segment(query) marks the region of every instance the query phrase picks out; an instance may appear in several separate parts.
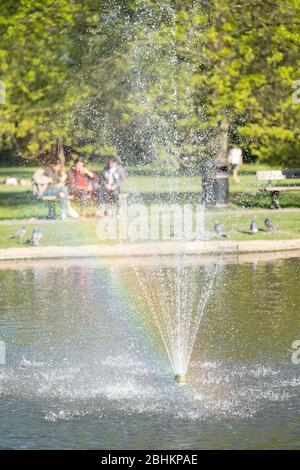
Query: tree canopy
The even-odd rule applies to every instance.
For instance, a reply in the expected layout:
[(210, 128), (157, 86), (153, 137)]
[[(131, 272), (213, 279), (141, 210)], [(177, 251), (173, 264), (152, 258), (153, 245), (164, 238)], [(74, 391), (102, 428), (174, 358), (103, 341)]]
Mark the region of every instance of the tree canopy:
[(160, 0), (2, 0), (0, 22), (0, 79), (6, 86), (6, 101), (0, 105), (0, 149), (14, 149), (17, 153), (29, 157), (43, 151), (58, 139), (80, 151), (100, 157), (112, 152), (117, 153), (127, 162), (133, 164), (148, 163), (159, 169), (176, 169), (193, 167), (209, 157), (224, 159), (230, 142), (238, 142), (259, 160), (272, 163), (297, 164), (300, 147), (299, 121), (300, 105), (292, 102), (293, 85), (299, 77), (300, 63), (300, 5), (298, 0), (210, 0)]

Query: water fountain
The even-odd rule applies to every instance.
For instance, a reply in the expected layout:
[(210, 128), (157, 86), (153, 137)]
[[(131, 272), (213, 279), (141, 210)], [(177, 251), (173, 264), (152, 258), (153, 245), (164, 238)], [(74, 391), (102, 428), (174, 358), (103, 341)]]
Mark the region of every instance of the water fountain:
[[(106, 27), (119, 19), (125, 25), (124, 32), (128, 40), (127, 61), (126, 70), (130, 71), (125, 85), (131, 89), (130, 100), (130, 109), (135, 111), (128, 114), (128, 119), (133, 119), (133, 124), (130, 129), (130, 144), (135, 143), (158, 177), (154, 179), (154, 191), (159, 190), (162, 167), (171, 174), (179, 169), (184, 159), (191, 158), (191, 147), (198, 149), (200, 142), (196, 141), (199, 137), (201, 131), (195, 132), (187, 122), (199, 120), (199, 115), (195, 108), (193, 87), (190, 80), (197, 70), (197, 60), (190, 55), (185, 61), (182, 55), (183, 43), (186, 51), (193, 42), (198, 40), (198, 26), (191, 20), (201, 13), (201, 5), (196, 3), (186, 11), (186, 16), (180, 16), (178, 8), (169, 0), (153, 4), (140, 0), (137, 4), (137, 13), (126, 19), (120, 15), (120, 11), (113, 8), (105, 18)], [(216, 269), (214, 265), (203, 269), (185, 267), (185, 256), (179, 252), (176, 257), (176, 267), (170, 268), (160, 265), (133, 269), (154, 323), (161, 337), (173, 370), (175, 381), (179, 383), (187, 383), (187, 371), (198, 329), (214, 284)], [(117, 142), (117, 146), (124, 159), (130, 156), (127, 142), (123, 142), (117, 131), (117, 125), (108, 118), (110, 137)], [(178, 189), (175, 179), (171, 176), (168, 181), (169, 199), (170, 204), (178, 202)], [(181, 39), (182, 28), (181, 21), (190, 23), (184, 44)], [(166, 201), (159, 200), (160, 205)], [(160, 40), (156, 40), (159, 33)]]
[(152, 317), (161, 337), (173, 370), (175, 381), (180, 384), (188, 383), (187, 372), (195, 341), (204, 312), (214, 286), (218, 266), (214, 264), (205, 267), (193, 266), (184, 266), (183, 256), (177, 256), (177, 266), (171, 268), (161, 266), (134, 268), (135, 275)]

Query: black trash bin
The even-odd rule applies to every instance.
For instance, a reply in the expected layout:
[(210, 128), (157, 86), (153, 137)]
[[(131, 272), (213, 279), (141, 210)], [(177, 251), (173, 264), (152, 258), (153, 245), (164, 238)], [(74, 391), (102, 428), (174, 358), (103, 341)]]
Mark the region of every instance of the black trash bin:
[(215, 182), (214, 186), (215, 198), (215, 203), (216, 207), (224, 207), (228, 205), (229, 199), (229, 184), (228, 165), (225, 163), (217, 163), (216, 168)]

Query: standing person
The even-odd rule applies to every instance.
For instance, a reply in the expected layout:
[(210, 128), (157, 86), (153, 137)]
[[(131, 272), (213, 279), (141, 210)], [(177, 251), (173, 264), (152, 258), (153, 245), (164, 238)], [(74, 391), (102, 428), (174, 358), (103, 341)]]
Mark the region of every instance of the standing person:
[(61, 217), (64, 221), (68, 216), (72, 218), (78, 218), (78, 214), (70, 205), (68, 190), (65, 185), (66, 176), (64, 172), (62, 172), (62, 165), (60, 159), (54, 159), (47, 167), (38, 169), (34, 174), (32, 179), (33, 183), (33, 191), (35, 195), (41, 198), (55, 196), (59, 200), (61, 209)]
[[(123, 168), (115, 157), (109, 157), (106, 165), (101, 176), (101, 184), (100, 199), (100, 203), (104, 203), (105, 208), (104, 215), (108, 214), (107, 206), (117, 206), (117, 216), (119, 212), (119, 203), (121, 188), (125, 178), (125, 174)], [(97, 211), (97, 215), (101, 215), (101, 211)]]
[(66, 182), (71, 195), (72, 194), (79, 199), (80, 203), (81, 217), (85, 217), (85, 211), (89, 197), (97, 192), (95, 186), (97, 179), (97, 175), (90, 171), (85, 167), (85, 163), (83, 157), (78, 157), (75, 162), (73, 166), (69, 171), (67, 175), (67, 180)]
[(243, 162), (242, 157), (242, 151), (240, 147), (236, 144), (234, 144), (228, 155), (228, 164), (232, 167), (233, 173), (233, 179), (235, 182), (239, 182), (238, 171)]

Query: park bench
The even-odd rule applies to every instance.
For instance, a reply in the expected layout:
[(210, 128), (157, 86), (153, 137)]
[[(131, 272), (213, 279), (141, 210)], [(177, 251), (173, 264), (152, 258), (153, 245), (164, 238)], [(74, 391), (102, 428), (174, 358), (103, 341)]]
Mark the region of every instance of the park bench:
[[(51, 219), (55, 219), (57, 218), (56, 207), (59, 201), (57, 197), (58, 196), (36, 196), (38, 200), (42, 201), (44, 203), (48, 206), (48, 213), (47, 218)], [(74, 200), (74, 198), (71, 194), (69, 197), (70, 200)]]
[(46, 216), (50, 219), (55, 219), (57, 218), (56, 209), (56, 205), (58, 201), (57, 197), (55, 196), (41, 196), (39, 199), (43, 202), (47, 204), (48, 208), (48, 216)]
[(280, 209), (279, 195), (283, 192), (300, 191), (300, 184), (295, 183), (284, 185), (277, 185), (273, 183), (274, 181), (289, 180), (300, 178), (300, 169), (295, 170), (279, 170), (261, 171), (257, 171), (256, 174), (258, 181), (267, 181), (267, 184), (263, 187), (263, 191), (271, 195), (271, 208)]
[[(36, 196), (38, 200), (42, 201), (43, 203), (47, 204), (48, 208), (48, 213), (47, 218), (51, 219), (55, 219), (57, 218), (56, 207), (58, 200), (57, 196)], [(128, 193), (121, 193), (120, 196), (120, 203), (125, 203), (127, 199), (128, 195)], [(74, 201), (78, 200), (74, 194), (69, 194), (69, 200)], [(93, 199), (93, 196), (90, 196), (90, 199)], [(98, 204), (98, 200), (97, 198), (97, 202)]]

